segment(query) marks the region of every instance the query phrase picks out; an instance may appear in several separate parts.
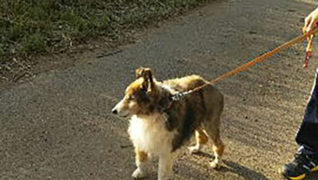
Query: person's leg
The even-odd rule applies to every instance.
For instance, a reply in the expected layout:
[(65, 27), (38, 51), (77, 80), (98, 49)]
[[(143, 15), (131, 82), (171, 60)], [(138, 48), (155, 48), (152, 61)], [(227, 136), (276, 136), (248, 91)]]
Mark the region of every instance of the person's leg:
[(305, 114), (303, 123), (302, 124), (297, 135), (296, 140), (299, 145), (302, 146), (301, 151), (306, 154), (313, 156), (318, 156), (318, 80), (317, 73), (318, 75), (318, 70), (317, 70), (314, 84), (312, 90), (310, 101), (308, 103)]
[(294, 159), (291, 163), (287, 164), (283, 167), (282, 174), (288, 178), (293, 180), (297, 180), (304, 179), (306, 175), (314, 171), (318, 170), (318, 79), (317, 75), (318, 71), (317, 70), (315, 80), (312, 91), (311, 97), (307, 105), (307, 106), (303, 122), (296, 137), (296, 141), (300, 146), (299, 150)]

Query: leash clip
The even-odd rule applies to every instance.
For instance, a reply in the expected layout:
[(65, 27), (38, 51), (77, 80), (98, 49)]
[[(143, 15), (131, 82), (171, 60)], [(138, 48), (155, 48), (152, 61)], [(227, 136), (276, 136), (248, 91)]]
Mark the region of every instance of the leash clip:
[(191, 89), (190, 91), (180, 92), (173, 95), (172, 98), (173, 101), (178, 101), (182, 99), (183, 97), (184, 96), (189, 94), (193, 91)]
[(171, 96), (172, 101), (171, 101), (166, 110), (168, 110), (172, 108), (174, 103), (175, 102), (181, 100), (183, 97), (184, 96), (193, 92), (193, 90), (188, 90), (190, 91), (183, 92), (179, 92)]

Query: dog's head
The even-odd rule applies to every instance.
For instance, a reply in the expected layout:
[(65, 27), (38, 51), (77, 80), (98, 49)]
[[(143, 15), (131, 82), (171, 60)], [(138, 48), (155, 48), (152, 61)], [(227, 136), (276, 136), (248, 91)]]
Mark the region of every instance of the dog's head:
[(165, 100), (168, 96), (168, 93), (165, 91), (163, 89), (155, 79), (150, 68), (140, 68), (136, 70), (136, 80), (129, 85), (125, 91), (125, 95), (121, 101), (112, 109), (112, 113), (117, 114), (120, 116), (125, 117), (135, 115), (148, 115), (154, 112), (159, 110), (159, 108), (167, 103)]

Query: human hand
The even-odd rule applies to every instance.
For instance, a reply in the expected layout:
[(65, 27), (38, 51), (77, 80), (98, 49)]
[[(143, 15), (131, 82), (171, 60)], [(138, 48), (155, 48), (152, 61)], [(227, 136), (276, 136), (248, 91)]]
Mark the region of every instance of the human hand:
[(305, 19), (305, 21), (303, 29), (303, 33), (307, 33), (317, 26), (318, 18), (318, 8), (316, 9), (309, 14)]

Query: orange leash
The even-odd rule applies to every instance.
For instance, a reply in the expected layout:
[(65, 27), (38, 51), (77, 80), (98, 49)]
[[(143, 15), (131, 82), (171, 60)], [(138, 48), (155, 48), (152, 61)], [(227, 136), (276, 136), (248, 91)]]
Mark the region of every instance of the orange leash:
[(233, 70), (219, 77), (212, 81), (210, 82), (213, 84), (217, 84), (222, 81), (229, 77), (237, 74), (241, 72), (245, 71), (249, 68), (256, 65), (258, 63), (262, 62), (266, 59), (271, 57), (293, 46), (298, 43), (302, 42), (312, 35), (313, 35), (317, 32), (317, 28), (314, 29), (306, 34), (303, 35), (293, 39), (287, 42), (271, 51), (264, 54), (245, 64), (241, 66), (240, 66)]
[[(245, 64), (238, 67), (231, 71), (226, 73), (211, 81), (210, 80), (210, 84), (205, 84), (188, 91), (179, 93), (173, 96), (172, 99), (176, 101), (180, 99), (183, 96), (200, 90), (211, 84), (214, 85), (219, 83), (231, 76), (233, 76), (241, 72), (245, 71), (251, 67), (254, 66), (259, 63), (264, 61), (264, 60), (273, 56), (278, 53), (291, 47), (298, 43), (302, 42), (312, 35), (314, 35), (317, 31), (317, 27), (312, 30), (306, 34), (297, 37), (272, 50), (264, 54)], [(307, 63), (309, 62), (305, 62), (305, 64)]]

